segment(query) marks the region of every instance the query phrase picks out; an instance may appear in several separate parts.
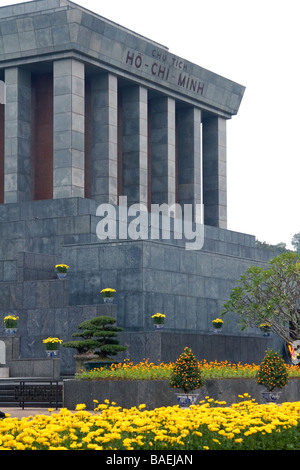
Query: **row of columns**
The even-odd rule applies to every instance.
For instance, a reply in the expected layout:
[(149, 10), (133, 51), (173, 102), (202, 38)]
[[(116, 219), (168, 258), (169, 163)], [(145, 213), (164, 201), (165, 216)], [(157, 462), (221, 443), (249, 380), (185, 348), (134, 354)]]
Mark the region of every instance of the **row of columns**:
[[(174, 98), (164, 95), (149, 100), (148, 91), (144, 86), (134, 85), (119, 89), (117, 75), (104, 72), (90, 77), (91, 115), (91, 168), (90, 197), (101, 203), (118, 204), (119, 195), (127, 195), (128, 205), (138, 202), (146, 204), (204, 203), (205, 223), (226, 228), (226, 121), (216, 115), (204, 120), (200, 109), (192, 106), (179, 107)], [(84, 197), (86, 181), (86, 88), (84, 63), (74, 59), (62, 59), (53, 62), (53, 198)], [(5, 116), (4, 203), (12, 203), (31, 199), (31, 128), (32, 121), (31, 90), (31, 71), (16, 67), (5, 69), (6, 102)]]

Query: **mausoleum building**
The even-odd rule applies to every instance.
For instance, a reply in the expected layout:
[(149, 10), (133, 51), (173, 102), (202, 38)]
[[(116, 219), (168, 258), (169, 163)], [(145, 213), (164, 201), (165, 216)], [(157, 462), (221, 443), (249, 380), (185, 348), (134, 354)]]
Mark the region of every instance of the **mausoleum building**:
[[(118, 325), (125, 329), (123, 336), (132, 359), (143, 359), (150, 351), (156, 359), (173, 360), (188, 341), (209, 359), (222, 352), (211, 337), (211, 320), (217, 317), (237, 278), (251, 263), (266, 263), (271, 254), (256, 249), (254, 236), (227, 230), (226, 122), (237, 114), (245, 90), (243, 86), (179, 57), (167, 48), (67, 0), (37, 0), (0, 8), (0, 293), (1, 297), (0, 314), (14, 312), (20, 315), (20, 356), (34, 358), (43, 354), (42, 337), (59, 336), (68, 341), (82, 320), (108, 311), (117, 316)], [(188, 252), (179, 241), (140, 239), (99, 240), (97, 206), (104, 204), (118, 205), (121, 197), (126, 197), (127, 205), (142, 204), (150, 213), (152, 204), (204, 205), (204, 243), (201, 250)], [(266, 342), (256, 330), (241, 334), (234, 321), (217, 344), (227, 344), (228, 358), (234, 360), (239, 350), (245, 362), (266, 349)], [(163, 333), (152, 332), (151, 315), (161, 311), (167, 316)], [(117, 292), (114, 306), (104, 307), (99, 292), (105, 287), (115, 288)], [(65, 281), (55, 280), (54, 265), (60, 262), (71, 266)], [(71, 353), (64, 349), (61, 353), (63, 373), (69, 373), (73, 366)]]

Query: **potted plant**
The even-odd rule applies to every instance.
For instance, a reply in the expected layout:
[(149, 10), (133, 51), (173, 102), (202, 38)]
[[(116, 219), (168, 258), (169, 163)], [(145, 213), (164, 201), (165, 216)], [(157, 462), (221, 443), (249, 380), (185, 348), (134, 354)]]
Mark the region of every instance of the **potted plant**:
[(113, 301), (116, 290), (111, 288), (105, 288), (100, 291), (103, 297), (104, 303), (112, 303)]
[(223, 320), (219, 318), (215, 318), (217, 319), (212, 320), (213, 326), (215, 330), (216, 333), (219, 333), (221, 330), (223, 326)]
[(48, 338), (43, 340), (43, 342), (45, 345), (46, 349), (46, 353), (48, 357), (54, 357), (58, 355), (58, 352), (59, 346), (63, 341), (58, 338), (54, 337), (48, 337)]
[(4, 317), (5, 331), (8, 334), (17, 334), (18, 324), (19, 317), (11, 314)]
[(59, 264), (55, 266), (55, 267), (57, 274), (58, 279), (64, 279), (66, 277), (69, 266), (65, 264)]
[(204, 386), (205, 382), (202, 376), (201, 371), (200, 364), (192, 352), (190, 348), (186, 347), (175, 363), (171, 375), (169, 385), (173, 388), (180, 389), (184, 392), (176, 394), (178, 403), (179, 403), (180, 407), (188, 407), (196, 402), (198, 395), (195, 391)]
[(165, 315), (161, 313), (157, 313), (153, 315), (152, 316), (153, 322), (154, 324), (154, 328), (157, 329), (162, 329), (164, 326)]
[(114, 325), (117, 322), (115, 318), (107, 316), (100, 316), (83, 322), (78, 326), (79, 332), (74, 333), (71, 337), (79, 337), (82, 339), (66, 342), (62, 346), (76, 349), (78, 354), (74, 356), (77, 365), (76, 370), (78, 372), (82, 371), (83, 366), (89, 370), (96, 368), (109, 366), (113, 364), (112, 360), (109, 356), (117, 355), (120, 351), (125, 351), (128, 347), (120, 345), (117, 336), (123, 329)]
[(263, 323), (259, 325), (259, 327), (262, 332), (264, 337), (266, 337), (270, 336), (271, 326), (269, 323)]
[(285, 387), (289, 381), (289, 377), (288, 373), (287, 368), (281, 356), (276, 352), (271, 349), (268, 349), (264, 358), (261, 364), (257, 374), (257, 383), (265, 386), (267, 390), (262, 391), (262, 396), (266, 403), (275, 403), (278, 401), (281, 391), (275, 391), (276, 388), (281, 389)]

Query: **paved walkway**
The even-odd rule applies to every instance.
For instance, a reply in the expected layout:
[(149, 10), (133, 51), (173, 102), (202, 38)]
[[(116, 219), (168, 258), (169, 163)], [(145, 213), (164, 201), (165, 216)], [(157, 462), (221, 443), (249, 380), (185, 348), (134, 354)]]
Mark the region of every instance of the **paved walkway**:
[[(49, 412), (47, 407), (43, 408), (34, 407), (30, 408), (31, 407), (26, 407), (23, 409), (20, 407), (9, 407), (5, 408), (1, 407), (0, 410), (1, 411), (6, 414), (9, 414), (11, 418), (19, 418), (38, 415), (36, 414), (48, 415), (53, 414)], [(57, 411), (56, 409), (49, 406), (50, 409), (54, 409), (54, 412), (59, 412), (59, 408)]]

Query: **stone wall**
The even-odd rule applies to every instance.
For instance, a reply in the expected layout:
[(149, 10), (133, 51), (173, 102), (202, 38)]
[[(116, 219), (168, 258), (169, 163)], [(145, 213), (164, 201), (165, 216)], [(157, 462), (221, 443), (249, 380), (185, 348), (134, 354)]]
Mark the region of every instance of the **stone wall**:
[[(57, 336), (65, 341), (70, 340), (78, 325), (86, 319), (100, 315), (114, 315), (117, 319), (117, 324), (126, 330), (119, 337), (128, 347), (128, 353), (124, 356), (136, 361), (146, 358), (173, 361), (181, 353), (184, 346), (192, 345), (203, 359), (212, 360), (216, 357), (233, 361), (258, 362), (262, 359), (265, 347), (283, 348), (281, 342), (274, 335), (267, 341), (263, 339), (259, 330), (254, 329), (241, 332), (233, 315), (229, 324), (226, 317), (222, 335), (216, 338), (212, 330), (212, 320), (218, 316), (236, 281), (246, 268), (252, 264), (264, 265), (273, 253), (256, 249), (254, 237), (217, 228), (205, 226), (204, 245), (200, 251), (189, 251), (184, 248), (184, 240), (143, 240), (101, 241), (97, 239), (96, 228), (99, 219), (96, 215), (96, 202), (86, 199), (73, 198), (61, 200), (35, 201), (0, 206), (0, 335), (5, 331), (1, 318), (10, 313), (19, 314), (20, 359), (41, 358), (46, 357), (42, 339), (49, 336)], [(73, 374), (75, 369), (72, 350), (61, 348), (61, 375)], [(151, 317), (156, 311), (166, 314), (165, 330), (163, 334), (154, 335)], [(104, 287), (113, 287), (117, 292), (113, 306), (104, 305), (100, 291)], [(58, 263), (67, 263), (70, 267), (67, 280), (56, 279), (54, 266)]]
[[(222, 308), (237, 280), (251, 264), (262, 265), (275, 253), (255, 249), (255, 237), (212, 227), (205, 226), (203, 249), (196, 251), (190, 251), (185, 249), (183, 240), (143, 240), (103, 241), (99, 243), (64, 245), (63, 250), (63, 258), (72, 268), (70, 275), (70, 302), (76, 304), (93, 304), (99, 301), (99, 287), (111, 287), (117, 290), (116, 301), (118, 308), (118, 324), (129, 331), (143, 331), (152, 329), (151, 315), (158, 312), (166, 314), (165, 327), (176, 331), (195, 331), (204, 333), (211, 331), (212, 320), (221, 314)], [(233, 316), (233, 321), (225, 325), (227, 333), (242, 334)], [(256, 330), (247, 330), (246, 334), (261, 334)]]
[[(95, 407), (93, 400), (98, 400), (99, 404), (103, 403), (107, 399), (111, 402), (115, 402), (117, 406), (125, 408), (136, 407), (142, 404), (146, 404), (146, 409), (153, 409), (158, 407), (171, 406), (177, 405), (175, 390), (169, 387), (168, 381), (158, 381), (138, 380), (128, 381), (124, 380), (120, 381), (106, 380), (101, 381), (81, 380), (65, 380), (63, 383), (63, 406), (69, 409), (74, 410), (77, 404), (86, 404), (86, 409), (92, 411)], [(210, 379), (205, 381), (205, 386), (198, 391), (200, 400), (207, 396), (215, 400), (226, 401), (227, 405), (242, 401), (238, 396), (247, 393), (258, 403), (263, 403), (260, 392), (266, 388), (257, 384), (254, 379), (224, 379), (212, 380)], [(292, 401), (298, 401), (300, 393), (300, 379), (291, 379), (288, 384), (282, 391), (279, 402)]]

